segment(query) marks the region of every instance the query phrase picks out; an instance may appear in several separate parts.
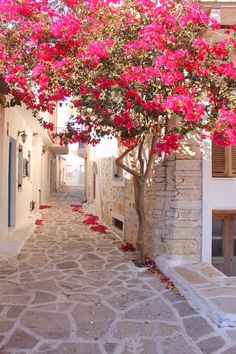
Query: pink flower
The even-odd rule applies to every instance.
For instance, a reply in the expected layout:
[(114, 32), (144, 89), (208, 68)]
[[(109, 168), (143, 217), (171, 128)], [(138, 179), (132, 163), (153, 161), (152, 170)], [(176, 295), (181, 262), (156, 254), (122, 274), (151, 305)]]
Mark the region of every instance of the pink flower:
[(158, 157), (161, 157), (163, 153), (167, 154), (167, 155), (171, 154), (172, 151), (177, 151), (180, 145), (181, 136), (179, 134), (173, 133), (169, 133), (171, 134), (165, 134), (161, 140), (157, 143), (155, 148), (157, 149)]
[(124, 126), (128, 130), (132, 128), (133, 124), (133, 122), (131, 118), (131, 116), (129, 112), (122, 112), (122, 113), (118, 115), (118, 114), (113, 117), (112, 123), (120, 127)]
[(215, 72), (219, 74), (220, 75), (224, 76), (228, 76), (232, 79), (235, 80), (236, 78), (236, 69), (234, 63), (231, 61), (227, 63), (222, 63), (218, 65), (218, 66), (214, 68)]
[(50, 122), (49, 123), (47, 122), (43, 122), (43, 126), (44, 128), (49, 130), (52, 131), (54, 130), (54, 124)]
[(106, 44), (101, 41), (97, 41), (90, 44), (87, 50), (87, 55), (92, 59), (94, 57), (96, 57), (98, 59), (104, 58), (108, 58), (108, 52), (106, 46)]
[(132, 81), (137, 81), (141, 83), (143, 83), (155, 77), (156, 76), (158, 71), (153, 67), (148, 67), (146, 66), (142, 67), (138, 66), (136, 67), (132, 67), (126, 70), (126, 71), (122, 77), (121, 76), (121, 80), (123, 80), (129, 83), (134, 82)]
[(32, 77), (36, 77), (40, 75), (44, 72), (45, 68), (46, 67), (42, 64), (38, 64), (33, 68), (32, 73)]
[(185, 3), (185, 5), (186, 11), (179, 20), (179, 25), (181, 26), (185, 26), (191, 23), (195, 24), (196, 25), (206, 25), (210, 22), (210, 18), (209, 17), (204, 10), (201, 9), (198, 5), (193, 3), (193, 2)]
[(53, 67), (57, 69), (61, 69), (61, 68), (69, 66), (71, 63), (71, 59), (69, 58), (63, 58), (62, 60), (56, 61), (53, 63)]
[(208, 51), (210, 47), (209, 45), (204, 38), (198, 38), (196, 39), (195, 39), (193, 43), (193, 47), (199, 48), (199, 50), (204, 50)]
[(78, 5), (79, 4), (79, 0), (65, 0), (66, 5), (70, 7), (74, 7)]
[(225, 107), (222, 107), (220, 111), (220, 116), (218, 120), (218, 123), (222, 124), (233, 125), (236, 127), (236, 112), (229, 110)]
[(51, 33), (56, 37), (66, 39), (69, 37), (71, 38), (81, 30), (81, 23), (80, 19), (76, 16), (72, 15), (71, 13), (67, 12), (67, 13), (63, 15), (55, 21), (52, 22), (51, 27)]

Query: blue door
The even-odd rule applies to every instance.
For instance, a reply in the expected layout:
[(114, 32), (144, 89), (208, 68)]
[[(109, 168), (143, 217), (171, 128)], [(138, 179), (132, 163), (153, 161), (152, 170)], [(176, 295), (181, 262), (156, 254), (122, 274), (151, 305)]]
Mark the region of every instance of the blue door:
[(8, 226), (11, 226), (11, 190), (12, 172), (12, 143), (10, 140), (9, 145), (9, 149), (8, 166)]

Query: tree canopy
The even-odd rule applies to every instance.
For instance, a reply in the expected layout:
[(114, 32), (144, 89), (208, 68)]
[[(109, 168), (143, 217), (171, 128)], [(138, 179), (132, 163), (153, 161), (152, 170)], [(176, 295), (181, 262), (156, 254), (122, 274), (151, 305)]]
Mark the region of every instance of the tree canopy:
[[(187, 0), (136, 0), (114, 1), (94, 0), (85, 2), (80, 0), (20, 0), (0, 0), (1, 21), (0, 26), (0, 71), (8, 84), (13, 98), (11, 103), (24, 102), (28, 108), (38, 111), (53, 111), (58, 101), (69, 99), (75, 110), (69, 126), (68, 140), (97, 143), (103, 135), (120, 135), (127, 147), (137, 144), (139, 139), (153, 131), (157, 133), (155, 145), (152, 149), (152, 153), (166, 151), (177, 148), (183, 135), (192, 130), (201, 130), (203, 136), (208, 135), (219, 144), (228, 145), (236, 142), (235, 78), (236, 78), (235, 66), (229, 55), (236, 46), (235, 26), (231, 26), (221, 41), (210, 43), (204, 38), (206, 31), (219, 31), (220, 25), (213, 20), (195, 2)], [(174, 118), (175, 123), (169, 132), (167, 121)], [(83, 125), (83, 132), (74, 124)]]

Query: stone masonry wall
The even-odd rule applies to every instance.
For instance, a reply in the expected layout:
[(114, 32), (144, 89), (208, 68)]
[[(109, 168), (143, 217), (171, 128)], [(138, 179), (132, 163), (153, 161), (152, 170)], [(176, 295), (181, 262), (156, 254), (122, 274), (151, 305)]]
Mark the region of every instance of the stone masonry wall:
[(111, 213), (112, 211), (116, 213), (124, 215), (124, 188), (120, 186), (112, 186), (112, 158), (104, 158), (100, 160), (101, 166), (100, 165), (101, 170), (101, 187), (100, 185), (103, 216), (104, 221), (111, 226)]
[(129, 175), (124, 175), (126, 176), (125, 193), (125, 231), (124, 235), (126, 240), (134, 245), (135, 245), (137, 236), (138, 224), (138, 217), (135, 209), (134, 194), (133, 184), (132, 179)]
[[(170, 258), (180, 258), (184, 261), (194, 262), (200, 260), (201, 248), (202, 212), (202, 155), (199, 143), (192, 140), (191, 145), (187, 145), (179, 152), (173, 155), (161, 164), (155, 167), (155, 170), (150, 179), (145, 202), (145, 207), (148, 217), (148, 226), (145, 246), (146, 250), (146, 254), (153, 258), (160, 255)], [(124, 186), (115, 186), (112, 179), (112, 162), (111, 158), (104, 158), (100, 160), (100, 191), (102, 216), (106, 224), (112, 225), (112, 212), (124, 217), (124, 239), (135, 245), (136, 239), (138, 221), (134, 205), (134, 198), (132, 178), (127, 174), (124, 175)]]
[(116, 182), (112, 177), (112, 158), (102, 158), (99, 162), (100, 166), (99, 170), (101, 175), (100, 182), (100, 187), (99, 185), (101, 196), (100, 194), (101, 200), (102, 218), (107, 225), (112, 225), (112, 217), (113, 213), (119, 215), (124, 218), (124, 236), (126, 240), (130, 242), (135, 243), (136, 238), (137, 222), (137, 216), (134, 207), (134, 200), (132, 182), (127, 175), (124, 175), (124, 181), (123, 186)]
[(170, 258), (180, 258), (184, 261), (190, 261), (192, 262), (200, 260), (201, 250), (202, 216), (202, 154), (197, 142), (192, 141), (190, 150), (187, 145), (187, 152), (183, 150), (177, 153), (166, 161), (156, 169), (155, 186), (156, 207), (153, 214), (155, 247), (156, 256), (161, 255)]

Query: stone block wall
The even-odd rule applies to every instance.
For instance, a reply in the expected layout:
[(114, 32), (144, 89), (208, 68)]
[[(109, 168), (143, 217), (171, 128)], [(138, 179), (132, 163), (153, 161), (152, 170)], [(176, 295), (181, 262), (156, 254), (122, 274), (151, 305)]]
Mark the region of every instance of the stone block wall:
[[(117, 202), (118, 198), (118, 193), (113, 189), (111, 181), (111, 158), (102, 158), (99, 163), (100, 163), (99, 170), (101, 175), (100, 177), (99, 184), (98, 188), (100, 189), (101, 209), (102, 213), (102, 217), (105, 223), (109, 225), (111, 225), (111, 215), (112, 209), (116, 207)], [(123, 199), (122, 192), (119, 197), (121, 201)]]
[(125, 188), (124, 193), (125, 199), (125, 229), (124, 234), (125, 240), (126, 240), (134, 245), (135, 245), (137, 236), (138, 224), (138, 219), (137, 214), (135, 208), (134, 196), (134, 192), (132, 178), (127, 174), (125, 174)]
[(134, 207), (134, 203), (133, 186), (130, 177), (125, 173), (123, 183), (116, 183), (117, 181), (112, 178), (112, 170), (113, 158), (103, 158), (97, 161), (98, 167), (98, 174), (101, 175), (97, 178), (98, 184), (97, 188), (100, 194), (100, 198), (99, 198), (101, 203), (97, 203), (97, 208), (101, 208), (100, 212), (103, 219), (106, 224), (112, 226), (112, 217), (114, 214), (123, 218), (124, 222), (124, 236), (126, 240), (134, 244), (136, 240), (137, 224), (137, 217), (136, 212)]
[[(96, 192), (96, 198), (95, 200), (97, 212), (100, 214), (106, 224), (112, 226), (112, 218), (114, 215), (122, 221), (123, 221), (124, 229), (124, 235), (127, 236), (130, 242), (133, 242), (134, 238), (132, 235), (135, 234), (135, 222), (136, 214), (134, 208), (133, 196), (132, 183), (124, 176), (124, 181), (117, 181), (113, 176), (112, 172), (113, 158), (109, 157), (110, 158), (102, 158), (96, 161), (97, 165)], [(123, 233), (120, 232), (121, 236)]]
[[(184, 261), (194, 262), (200, 260), (201, 250), (202, 218), (202, 153), (199, 147), (199, 143), (192, 140), (191, 145), (187, 145), (179, 152), (171, 156), (163, 162), (155, 167), (153, 174), (150, 178), (146, 193), (145, 208), (147, 212), (148, 225), (145, 244), (146, 254), (153, 258), (161, 255), (168, 258), (180, 258)], [(138, 225), (138, 220), (134, 205), (134, 198), (132, 178), (129, 174), (124, 173), (124, 182), (123, 186), (117, 185), (112, 177), (112, 158), (102, 158), (97, 162), (98, 166), (99, 182), (96, 188), (100, 190), (100, 202), (96, 205), (101, 208), (101, 216), (106, 224), (112, 225), (112, 213), (123, 216), (124, 224), (124, 239), (135, 245)]]
[(202, 153), (197, 143), (192, 142), (191, 147), (191, 154), (184, 153), (183, 150), (168, 159), (156, 168), (156, 177), (154, 178), (156, 203), (153, 213), (155, 248), (156, 256), (165, 256), (169, 258), (179, 258), (185, 261), (195, 262), (200, 260), (201, 254), (202, 215)]

